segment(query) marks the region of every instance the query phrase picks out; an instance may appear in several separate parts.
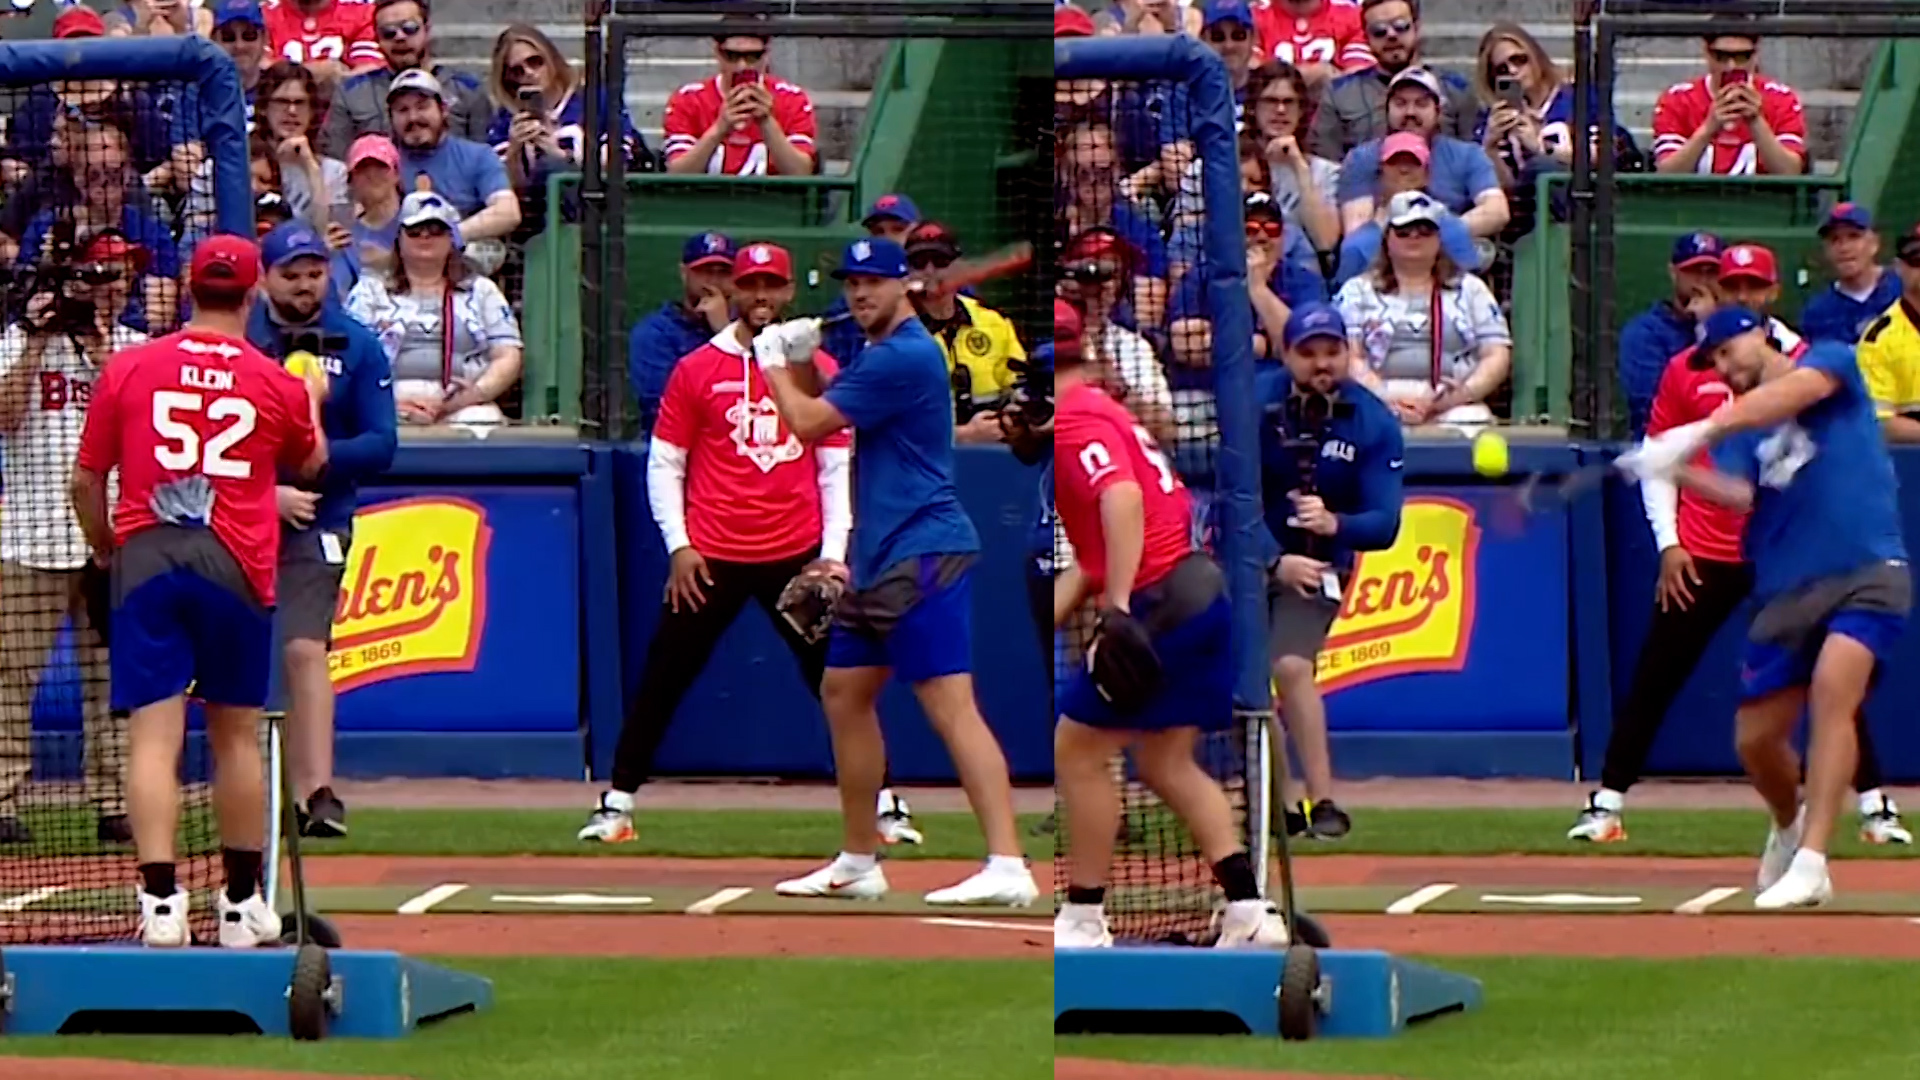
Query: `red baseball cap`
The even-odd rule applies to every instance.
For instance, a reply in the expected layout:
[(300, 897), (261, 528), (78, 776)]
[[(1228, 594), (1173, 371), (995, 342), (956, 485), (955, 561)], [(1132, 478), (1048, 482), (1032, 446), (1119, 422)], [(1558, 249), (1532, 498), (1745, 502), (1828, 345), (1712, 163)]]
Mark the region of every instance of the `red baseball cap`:
[(258, 281), (261, 268), (260, 250), (254, 241), (235, 235), (223, 234), (207, 238), (198, 245), (190, 265), (190, 282), (195, 283), (217, 283), (239, 289), (252, 288)]
[(1083, 37), (1095, 36), (1095, 27), (1091, 16), (1083, 9), (1073, 4), (1066, 4), (1055, 8), (1054, 19), (1054, 38)]
[(65, 11), (55, 20), (52, 35), (54, 39), (66, 39), (82, 37), (101, 37), (106, 34), (102, 16), (91, 8), (77, 4)]
[(1738, 244), (1730, 247), (1721, 255), (1719, 266), (1719, 279), (1723, 281), (1744, 278), (1759, 280), (1771, 285), (1777, 285), (1779, 281), (1776, 257), (1767, 247), (1757, 244)]
[(791, 282), (793, 277), (790, 253), (783, 248), (770, 243), (754, 243), (742, 248), (733, 261), (733, 279), (737, 282), (751, 277), (764, 276), (774, 277), (783, 283)]
[(91, 262), (123, 261), (135, 267), (137, 271), (144, 269), (146, 252), (141, 246), (132, 243), (122, 234), (116, 231), (106, 231), (96, 236), (87, 243), (82, 256)]
[(1065, 350), (1069, 356), (1077, 354), (1083, 333), (1084, 322), (1080, 313), (1068, 300), (1056, 298), (1054, 302), (1054, 326), (1053, 333), (1056, 355)]

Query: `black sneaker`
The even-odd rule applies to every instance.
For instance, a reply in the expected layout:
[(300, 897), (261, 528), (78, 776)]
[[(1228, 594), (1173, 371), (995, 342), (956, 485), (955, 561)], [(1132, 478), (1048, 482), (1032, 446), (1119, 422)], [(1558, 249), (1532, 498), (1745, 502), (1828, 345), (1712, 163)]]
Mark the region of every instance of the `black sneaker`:
[(315, 838), (339, 838), (348, 835), (345, 806), (329, 787), (323, 787), (316, 790), (308, 799), (303, 817), (302, 836)]
[(127, 816), (123, 814), (103, 814), (98, 820), (96, 834), (100, 843), (112, 845), (128, 845), (133, 843), (133, 836)]
[(1289, 805), (1285, 810), (1284, 815), (1286, 834), (1289, 838), (1304, 836), (1308, 831), (1309, 825), (1305, 803)]
[(1333, 840), (1344, 838), (1351, 830), (1351, 818), (1331, 800), (1323, 800), (1312, 804), (1309, 816), (1309, 825), (1313, 836), (1320, 839)]
[(23, 845), (31, 843), (33, 838), (30, 830), (16, 817), (0, 817), (0, 845)]

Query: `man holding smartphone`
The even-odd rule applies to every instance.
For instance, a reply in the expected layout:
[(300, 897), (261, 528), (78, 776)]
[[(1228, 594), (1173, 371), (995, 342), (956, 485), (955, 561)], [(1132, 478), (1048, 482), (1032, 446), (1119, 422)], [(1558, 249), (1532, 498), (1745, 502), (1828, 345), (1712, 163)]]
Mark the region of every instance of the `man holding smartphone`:
[[(1339, 612), (1358, 552), (1389, 549), (1397, 538), (1403, 500), (1403, 439), (1399, 422), (1380, 398), (1350, 383), (1350, 338), (1338, 308), (1317, 302), (1295, 308), (1283, 329), (1285, 368), (1259, 373), (1255, 392), (1263, 412), (1260, 430), (1262, 482), (1267, 528), (1278, 548), (1269, 579), (1269, 649), (1279, 706), (1278, 725), (1294, 737), (1308, 800), (1296, 806), (1279, 791), (1289, 833), (1335, 840), (1348, 834), (1352, 821), (1331, 799), (1332, 771), (1325, 707), (1316, 684), (1316, 659)], [(1275, 770), (1276, 790), (1284, 784), (1285, 773)]]
[(719, 71), (713, 79), (681, 86), (668, 101), (664, 123), (667, 172), (680, 174), (811, 176), (817, 169), (816, 120), (812, 103), (805, 90), (766, 71), (771, 41), (763, 35), (731, 34), (714, 39)]
[(1709, 72), (1701, 78), (1669, 88), (1657, 101), (1654, 118), (1654, 153), (1657, 172), (1732, 175), (1798, 175), (1807, 172), (1806, 123), (1800, 99), (1792, 88), (1757, 71), (1758, 39), (1737, 20), (1704, 36)]

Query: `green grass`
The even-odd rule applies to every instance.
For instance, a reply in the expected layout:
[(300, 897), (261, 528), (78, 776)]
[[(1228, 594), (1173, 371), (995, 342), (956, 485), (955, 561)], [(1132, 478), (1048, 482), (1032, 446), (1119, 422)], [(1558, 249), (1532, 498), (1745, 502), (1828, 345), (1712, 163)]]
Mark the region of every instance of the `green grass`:
[[(637, 816), (638, 842), (618, 845), (580, 843), (575, 837), (586, 813), (570, 810), (399, 810), (367, 808), (351, 811), (349, 838), (311, 843), (305, 850), (315, 854), (361, 854), (430, 856), (579, 855), (617, 858), (638, 856), (823, 858), (837, 850), (841, 832), (839, 813), (828, 811), (644, 811)], [(986, 855), (978, 827), (967, 813), (917, 813), (914, 820), (928, 838), (924, 845), (898, 845), (888, 850), (890, 859), (976, 859)], [(1031, 835), (1041, 815), (1027, 815), (1020, 819), (1021, 834), (1031, 858), (1052, 859), (1053, 837)]]
[(1920, 1076), (1920, 1031), (1888, 1014), (1889, 1003), (1910, 999), (1915, 967), (1911, 964), (1861, 961), (1690, 959), (1683, 963), (1517, 959), (1448, 960), (1445, 966), (1482, 977), (1487, 1005), (1478, 1014), (1444, 1017), (1391, 1040), (1287, 1044), (1252, 1038), (1071, 1037), (1055, 1039), (1056, 1055), (1199, 1065), (1393, 1076), (1413, 1080), (1855, 1080)]
[(401, 1041), (304, 1044), (258, 1038), (9, 1037), (0, 1044), (0, 1055), (105, 1057), (146, 1062), (411, 1077), (415, 1080), (759, 1080), (894, 1078), (902, 1080), (997, 1080), (1043, 1076), (1053, 1053), (1046, 1019), (1051, 995), (1051, 967), (1043, 961), (958, 961), (935, 963), (803, 959), (678, 961), (542, 959), (448, 961), (449, 965), (495, 978), (495, 1011), (431, 1026)]

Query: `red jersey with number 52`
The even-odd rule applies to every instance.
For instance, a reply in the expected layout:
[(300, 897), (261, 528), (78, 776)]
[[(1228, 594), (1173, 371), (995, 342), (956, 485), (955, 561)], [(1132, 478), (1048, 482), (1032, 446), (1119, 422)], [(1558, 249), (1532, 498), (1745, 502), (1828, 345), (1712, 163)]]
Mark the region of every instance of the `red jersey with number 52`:
[[(669, 163), (691, 150), (725, 111), (725, 96), (718, 75), (706, 81), (684, 85), (674, 92), (667, 103), (664, 120), (663, 150)], [(771, 117), (793, 146), (817, 159), (815, 111), (807, 91), (781, 78), (763, 75), (764, 84), (772, 96)], [(756, 125), (730, 127), (704, 168), (705, 173), (725, 175), (768, 175), (771, 171), (770, 159), (760, 128)]]
[(1326, 63), (1342, 73), (1373, 66), (1374, 60), (1367, 42), (1358, 5), (1350, 0), (1322, 0), (1311, 15), (1298, 16), (1279, 0), (1262, 0), (1253, 5), (1256, 35), (1261, 53), (1266, 59), (1284, 61), (1297, 67)]
[(162, 524), (207, 527), (233, 555), (263, 604), (272, 605), (280, 531), (275, 489), (279, 467), (297, 468), (309, 458), (317, 441), (305, 383), (243, 341), (190, 328), (115, 354), (98, 378), (82, 435), (77, 466), (102, 476), (118, 466), (121, 492), (113, 515), (117, 542)]
[(1083, 383), (1070, 389), (1056, 404), (1055, 443), (1056, 511), (1082, 570), (1096, 587), (1106, 582), (1106, 550), (1099, 504), (1100, 496), (1114, 485), (1130, 481), (1140, 485), (1144, 507), (1144, 549), (1135, 589), (1158, 583), (1192, 550), (1192, 521), (1190, 495), (1146, 430), (1120, 405), (1102, 391)]
[[(1682, 148), (1713, 112), (1715, 96), (1708, 75), (1673, 86), (1662, 93), (1655, 107), (1653, 148), (1656, 161), (1663, 160)], [(1755, 75), (1752, 84), (1761, 97), (1761, 115), (1782, 146), (1805, 159), (1806, 124), (1801, 101), (1792, 87), (1771, 78)], [(1719, 129), (1695, 168), (1698, 174), (1751, 175), (1763, 172), (1749, 122), (1743, 120)]]
[(320, 10), (310, 13), (302, 10), (290, 0), (273, 0), (263, 6), (263, 16), (273, 53), (279, 57), (303, 64), (320, 60), (337, 60), (351, 70), (385, 62), (378, 46), (374, 22), (374, 5), (368, 0), (333, 0)]

